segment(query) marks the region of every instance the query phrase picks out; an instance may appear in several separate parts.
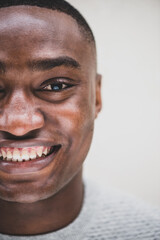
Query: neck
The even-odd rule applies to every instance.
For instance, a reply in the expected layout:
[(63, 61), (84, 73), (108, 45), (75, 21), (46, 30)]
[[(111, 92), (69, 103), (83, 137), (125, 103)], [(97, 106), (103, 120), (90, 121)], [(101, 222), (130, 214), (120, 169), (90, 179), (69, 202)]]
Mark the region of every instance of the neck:
[(66, 186), (55, 195), (47, 199), (34, 203), (27, 204), (23, 203), (17, 203), (0, 200), (0, 211), (1, 215), (0, 220), (0, 232), (5, 234), (14, 235), (28, 235), (41, 234), (58, 230), (66, 226), (70, 223), (76, 218), (80, 211), (82, 205), (83, 197), (82, 171), (80, 171)]

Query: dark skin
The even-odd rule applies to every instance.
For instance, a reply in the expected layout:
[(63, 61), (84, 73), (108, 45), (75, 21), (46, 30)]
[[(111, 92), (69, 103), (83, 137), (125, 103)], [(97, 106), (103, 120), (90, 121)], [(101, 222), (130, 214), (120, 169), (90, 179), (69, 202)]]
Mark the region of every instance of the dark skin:
[[(74, 19), (65, 14), (47, 9), (36, 7), (19, 6), (0, 9), (0, 112), (0, 148), (5, 140), (12, 147), (36, 146), (36, 141), (41, 142), (43, 146), (48, 143), (55, 145), (59, 144), (60, 148), (53, 160), (46, 166), (39, 170), (32, 169), (26, 170), (20, 169), (7, 172), (0, 170), (0, 232), (13, 235), (29, 235), (46, 233), (60, 229), (66, 226), (76, 218), (79, 213), (83, 203), (83, 195), (82, 166), (89, 149), (93, 135), (94, 121), (98, 114), (101, 108), (101, 101), (100, 86), (101, 78), (96, 71), (96, 56), (94, 44), (89, 42), (83, 35)], [(59, 91), (55, 90), (59, 86)]]

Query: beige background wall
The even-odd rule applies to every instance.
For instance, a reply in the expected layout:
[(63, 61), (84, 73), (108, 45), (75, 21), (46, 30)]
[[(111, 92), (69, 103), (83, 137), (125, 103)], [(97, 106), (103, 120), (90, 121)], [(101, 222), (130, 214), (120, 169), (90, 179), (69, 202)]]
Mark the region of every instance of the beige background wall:
[(103, 76), (103, 109), (99, 117), (96, 122), (96, 126), (94, 140), (85, 167), (85, 174), (95, 178), (101, 183), (121, 189), (134, 194), (139, 197), (152, 204), (160, 207), (160, 0), (70, 0), (68, 1), (80, 10), (86, 18), (90, 24), (96, 37), (98, 53), (98, 67), (99, 71)]

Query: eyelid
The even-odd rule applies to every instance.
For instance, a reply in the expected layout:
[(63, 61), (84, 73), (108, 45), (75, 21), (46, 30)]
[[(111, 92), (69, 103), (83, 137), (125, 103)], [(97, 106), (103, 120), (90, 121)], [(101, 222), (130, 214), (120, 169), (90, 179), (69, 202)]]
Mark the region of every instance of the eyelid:
[(47, 80), (42, 83), (41, 83), (40, 87), (44, 86), (44, 87), (50, 84), (58, 83), (62, 83), (70, 85), (76, 85), (79, 83), (69, 78), (63, 77), (57, 77), (55, 78), (47, 79)]

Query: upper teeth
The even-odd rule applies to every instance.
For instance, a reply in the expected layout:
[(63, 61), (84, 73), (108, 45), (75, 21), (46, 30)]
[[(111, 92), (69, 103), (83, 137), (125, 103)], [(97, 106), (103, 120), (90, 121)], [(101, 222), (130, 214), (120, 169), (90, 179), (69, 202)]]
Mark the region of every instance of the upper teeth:
[(17, 148), (8, 148), (4, 147), (0, 148), (0, 157), (3, 157), (3, 160), (12, 161), (20, 161), (18, 162), (27, 161), (32, 159), (36, 159), (37, 157), (41, 157), (43, 153), (45, 156), (50, 152), (51, 148), (52, 147), (37, 146), (35, 147)]

